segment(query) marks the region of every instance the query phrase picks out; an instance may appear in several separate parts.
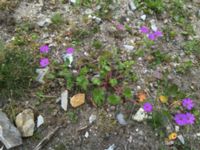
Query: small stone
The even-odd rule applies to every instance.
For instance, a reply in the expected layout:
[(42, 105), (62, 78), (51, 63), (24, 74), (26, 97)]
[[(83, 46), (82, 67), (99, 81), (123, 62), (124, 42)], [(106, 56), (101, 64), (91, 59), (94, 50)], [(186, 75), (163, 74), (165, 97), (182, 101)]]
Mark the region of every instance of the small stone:
[(133, 120), (135, 120), (139, 122), (143, 121), (144, 119), (148, 118), (148, 116), (145, 112), (143, 108), (140, 108), (136, 113), (136, 114), (132, 116)]
[(151, 24), (151, 28), (153, 31), (157, 31), (157, 27), (154, 19), (153, 18), (150, 22)]
[(70, 0), (71, 3), (75, 4), (76, 2), (76, 0)]
[(146, 15), (142, 15), (140, 18), (144, 21), (146, 20)]
[(128, 142), (131, 143), (132, 143), (133, 139), (132, 135), (128, 138)]
[(61, 106), (63, 109), (63, 110), (67, 111), (68, 103), (68, 92), (66, 89), (61, 95)]
[(117, 114), (116, 119), (117, 117), (118, 122), (122, 125), (127, 125), (127, 123), (124, 118), (124, 115), (122, 113), (118, 113), (120, 114)]
[(134, 0), (130, 0), (128, 5), (130, 10), (132, 11), (136, 10), (136, 6), (133, 1)]
[(50, 18), (40, 18), (37, 23), (38, 26), (42, 27), (47, 26), (52, 23)]
[(69, 66), (70, 68), (73, 61), (73, 54), (65, 54), (63, 55), (63, 59), (65, 62), (68, 58), (69, 62)]
[(36, 81), (37, 81), (43, 84), (45, 83), (43, 79), (44, 79), (44, 77), (48, 71), (49, 69), (49, 67), (45, 67), (47, 68), (37, 69), (36, 68), (36, 73), (38, 73), (38, 75), (36, 79)]
[(93, 114), (89, 117), (89, 123), (91, 124), (96, 120), (97, 116)]
[(23, 137), (29, 137), (33, 135), (35, 125), (34, 120), (34, 114), (32, 110), (30, 109), (25, 109), (25, 110), (17, 115), (16, 118), (15, 122), (17, 127), (20, 131)]
[(70, 99), (70, 105), (71, 103), (72, 107), (76, 108), (85, 103), (85, 94), (84, 93), (80, 93), (75, 95)]
[(89, 137), (89, 133), (90, 132), (86, 131), (85, 136), (87, 139)]
[(185, 145), (185, 141), (183, 136), (182, 135), (178, 135), (177, 137), (183, 145), (184, 143)]
[(200, 133), (196, 133), (196, 136), (200, 137)]
[(175, 131), (178, 132), (179, 132), (180, 127), (179, 126), (175, 126)]
[(37, 118), (37, 128), (41, 126), (44, 122), (44, 119), (42, 115), (39, 115)]
[(104, 150), (114, 150), (116, 148), (115, 144), (113, 144), (106, 149)]
[(174, 144), (174, 141), (165, 140), (165, 145), (169, 146)]
[(124, 47), (127, 51), (131, 51), (135, 49), (134, 48), (132, 45), (124, 45)]
[(18, 129), (11, 123), (6, 114), (1, 111), (0, 112), (0, 141), (4, 144), (7, 149), (8, 149), (21, 145), (22, 143), (21, 135)]

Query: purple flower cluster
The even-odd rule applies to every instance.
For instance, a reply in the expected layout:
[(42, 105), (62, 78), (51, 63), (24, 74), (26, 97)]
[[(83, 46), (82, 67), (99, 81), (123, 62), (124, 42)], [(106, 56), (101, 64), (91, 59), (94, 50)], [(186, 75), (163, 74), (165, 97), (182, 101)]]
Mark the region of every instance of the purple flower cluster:
[(74, 50), (74, 48), (70, 47), (66, 49), (66, 53), (69, 54), (73, 54)]
[(156, 31), (150, 31), (150, 29), (148, 27), (144, 26), (143, 25), (140, 29), (140, 32), (146, 34), (149, 39), (153, 41), (157, 40), (158, 38), (163, 36), (162, 32), (158, 30)]
[(195, 116), (192, 114), (188, 112), (186, 113), (179, 113), (174, 116), (174, 119), (177, 124), (181, 126), (194, 124), (195, 120)]
[(182, 100), (182, 106), (186, 108), (187, 110), (191, 110), (194, 106), (194, 105), (193, 101), (189, 98), (186, 98)]
[[(174, 119), (177, 124), (181, 126), (194, 124), (195, 120), (195, 116), (191, 113), (188, 112), (184, 113), (179, 113), (174, 116)], [(194, 103), (193, 102), (190, 98), (186, 98), (182, 100), (182, 106), (188, 110), (190, 110), (194, 107)]]
[[(44, 68), (49, 65), (49, 59), (47, 58), (41, 58), (40, 61), (40, 67)], [(40, 53), (48, 53), (49, 52), (49, 48), (48, 45), (42, 45), (40, 48)]]
[(143, 108), (145, 112), (149, 113), (153, 111), (153, 107), (151, 103), (147, 102), (143, 104)]

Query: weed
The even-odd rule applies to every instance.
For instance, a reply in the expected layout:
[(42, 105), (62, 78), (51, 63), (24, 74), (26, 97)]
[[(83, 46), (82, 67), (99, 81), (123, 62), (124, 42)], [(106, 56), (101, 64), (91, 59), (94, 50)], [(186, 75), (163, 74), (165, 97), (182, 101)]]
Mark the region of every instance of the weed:
[(31, 55), (29, 51), (20, 49), (19, 48), (11, 49), (7, 47), (2, 48), (0, 51), (2, 58), (0, 61), (0, 85), (1, 93), (5, 95), (3, 96), (19, 96), (24, 94), (25, 92), (30, 86), (31, 81), (35, 73), (34, 72), (35, 65), (32, 65), (33, 60), (33, 56)]
[(78, 116), (76, 112), (74, 111), (69, 111), (68, 113), (67, 111), (67, 116), (68, 116), (70, 121), (73, 123), (77, 123), (78, 119)]
[(193, 65), (192, 61), (187, 61), (185, 62), (184, 62), (176, 68), (176, 70), (178, 73), (185, 74), (188, 70), (189, 72), (189, 68), (190, 70)]
[(105, 98), (105, 91), (101, 88), (95, 88), (92, 92), (93, 101), (98, 105), (96, 106), (102, 106), (103, 102), (104, 104)]
[(113, 95), (109, 95), (108, 98), (108, 103), (112, 105), (115, 105), (120, 104), (121, 100), (121, 99), (118, 95), (114, 94)]
[(60, 13), (56, 13), (52, 16), (51, 20), (53, 24), (58, 25), (62, 24), (63, 22), (63, 18), (61, 14)]
[(189, 54), (192, 53), (199, 55), (200, 55), (200, 41), (196, 39), (195, 40), (187, 41), (184, 43), (183, 44), (183, 48), (185, 52)]
[(94, 40), (92, 44), (92, 46), (96, 49), (101, 49), (102, 48), (102, 44), (101, 41), (98, 40)]

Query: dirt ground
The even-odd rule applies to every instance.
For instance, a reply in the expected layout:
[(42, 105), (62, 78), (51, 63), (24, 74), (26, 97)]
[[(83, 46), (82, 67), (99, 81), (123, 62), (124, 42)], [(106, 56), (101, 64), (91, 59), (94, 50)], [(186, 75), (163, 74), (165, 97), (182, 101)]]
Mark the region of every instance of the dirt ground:
[[(35, 115), (42, 114), (45, 119), (45, 123), (35, 131), (32, 137), (23, 139), (23, 145), (13, 150), (32, 150), (39, 143), (41, 139), (58, 126), (62, 126), (59, 130), (42, 150), (95, 150), (93, 149), (104, 150), (115, 144), (115, 150), (182, 150), (198, 150), (200, 147), (200, 137), (195, 136), (195, 133), (199, 133), (200, 129), (198, 125), (194, 125), (191, 130), (183, 134), (184, 138), (187, 143), (185, 147), (179, 144), (175, 145), (166, 145), (165, 138), (160, 138), (157, 132), (150, 127), (146, 121), (141, 122), (137, 122), (132, 119), (132, 115), (139, 109), (130, 102), (126, 102), (121, 106), (114, 106), (106, 105), (102, 108), (95, 108), (87, 99), (87, 103), (82, 106), (75, 109), (70, 106), (66, 113), (61, 109), (60, 104), (55, 101), (65, 89), (62, 79), (55, 79), (53, 83), (48, 81), (48, 85), (41, 86), (37, 83), (34, 84), (30, 92), (23, 97), (11, 100), (1, 99), (0, 103), (0, 107), (7, 111), (11, 109), (11, 105), (15, 106), (15, 112), (18, 113), (27, 108), (33, 108)], [(129, 45), (134, 41), (138, 41), (142, 39), (138, 32), (138, 27), (142, 24), (146, 24), (153, 19), (160, 30), (161, 29), (169, 27), (176, 31), (177, 34), (175, 40), (158, 41), (152, 51), (159, 48), (164, 53), (173, 58), (177, 58), (179, 62), (170, 61), (156, 66), (152, 68), (148, 66), (151, 62), (151, 53), (147, 52), (144, 57), (135, 57), (136, 64), (132, 68), (136, 73), (139, 79), (131, 86), (134, 94), (142, 89), (147, 92), (150, 98), (156, 98), (159, 87), (157, 82), (159, 78), (156, 73), (160, 72), (161, 77), (167, 69), (168, 73), (167, 79), (171, 83), (175, 85), (184, 92), (193, 96), (195, 101), (197, 110), (200, 108), (199, 98), (200, 100), (200, 67), (199, 63), (200, 57), (194, 54), (187, 55), (182, 48), (182, 43), (192, 38), (200, 39), (200, 19), (197, 14), (200, 10), (200, 6), (198, 1), (193, 1), (183, 4), (191, 14), (190, 22), (193, 27), (195, 32), (195, 36), (190, 36), (185, 37), (181, 32), (181, 28), (173, 24), (167, 12), (165, 12), (160, 15), (153, 14), (147, 16), (146, 20), (140, 19), (144, 12), (139, 9), (132, 11), (129, 6), (129, 0), (120, 0), (111, 6), (112, 16), (108, 19), (102, 17), (101, 21), (95, 20), (95, 26), (99, 26), (100, 30), (91, 36), (82, 38), (79, 53), (75, 53), (75, 63), (87, 53), (95, 53), (91, 48), (91, 44), (93, 40), (98, 39), (103, 43), (103, 49), (109, 49), (115, 47), (124, 49), (124, 45)], [(86, 7), (78, 7), (69, 2), (63, 3), (51, 0), (49, 1), (31, 0), (22, 0), (11, 7), (9, 3), (3, 7), (9, 7), (6, 9), (0, 9), (0, 37), (4, 42), (9, 43), (14, 36), (18, 34), (18, 27), (26, 22), (31, 23), (32, 32), (39, 34), (36, 44), (41, 43), (47, 43), (56, 50), (51, 52), (51, 56), (58, 60), (61, 57), (62, 49), (71, 42), (68, 34), (77, 28), (81, 29), (90, 30), (92, 26), (92, 22), (83, 19), (89, 14), (93, 15), (98, 8), (96, 6)], [(133, 28), (132, 34), (122, 31), (117, 31), (112, 28), (113, 24), (111, 19), (129, 22)], [(189, 71), (179, 74), (175, 71), (177, 65), (190, 60), (193, 64)], [(59, 26), (49, 24), (48, 19), (51, 19), (54, 13), (60, 13), (64, 19), (64, 24)], [(120, 112), (125, 115), (128, 125), (124, 126), (117, 122), (116, 115)], [(129, 58), (129, 50), (123, 50), (121, 57), (125, 59)], [(37, 96), (38, 89), (42, 89), (47, 96), (43, 98)], [(97, 117), (93, 124), (89, 124), (89, 117), (93, 114)], [(29, 35), (33, 33), (21, 33)], [(69, 94), (71, 98), (74, 94)]]

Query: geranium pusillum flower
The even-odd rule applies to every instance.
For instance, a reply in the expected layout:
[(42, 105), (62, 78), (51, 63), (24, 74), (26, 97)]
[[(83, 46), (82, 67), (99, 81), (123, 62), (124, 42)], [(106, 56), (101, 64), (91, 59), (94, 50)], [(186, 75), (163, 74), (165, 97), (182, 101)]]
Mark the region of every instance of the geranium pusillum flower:
[(157, 39), (156, 35), (154, 34), (156, 33), (150, 33), (149, 35), (148, 33), (148, 38), (153, 41)]
[(71, 48), (67, 48), (66, 51), (67, 54), (73, 54), (74, 50), (74, 48), (70, 47)]
[(185, 114), (186, 119), (186, 123), (189, 124), (194, 124), (195, 120), (195, 116), (192, 114), (188, 112)]
[(140, 28), (140, 32), (143, 33), (148, 34), (149, 32), (149, 28), (145, 26), (143, 26)]
[(40, 66), (43, 68), (49, 65), (49, 62), (48, 58), (41, 58), (40, 61)]
[(48, 53), (49, 49), (48, 45), (44, 45), (40, 47), (40, 52), (43, 53)]
[(194, 105), (193, 101), (189, 98), (186, 98), (182, 100), (182, 106), (189, 110), (191, 110), (194, 106)]
[(120, 24), (117, 24), (116, 27), (118, 30), (124, 30), (124, 25)]
[(161, 37), (163, 36), (162, 32), (158, 30), (154, 32), (154, 34), (156, 38)]
[(186, 115), (182, 113), (179, 113), (175, 115), (174, 118), (174, 119), (176, 123), (177, 124), (181, 126), (183, 126), (187, 124), (187, 122)]
[(152, 112), (153, 108), (152, 104), (148, 102), (147, 102), (143, 104), (143, 108), (145, 112), (149, 113)]

